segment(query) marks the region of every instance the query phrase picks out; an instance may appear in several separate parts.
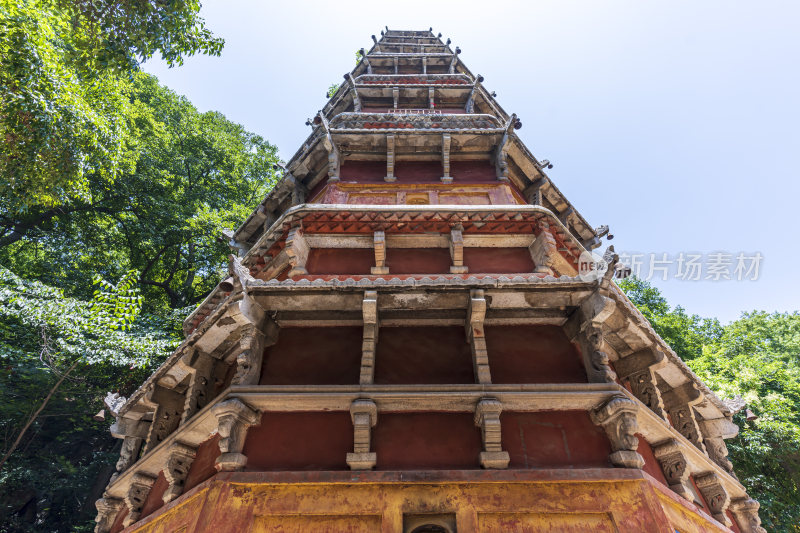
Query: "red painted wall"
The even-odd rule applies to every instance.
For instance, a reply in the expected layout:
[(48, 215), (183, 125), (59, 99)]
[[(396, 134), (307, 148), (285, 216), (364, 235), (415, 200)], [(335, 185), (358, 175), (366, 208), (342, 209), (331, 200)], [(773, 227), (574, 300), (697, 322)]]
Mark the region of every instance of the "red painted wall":
[(531, 273), (534, 269), (534, 265), (529, 251), (525, 248), (470, 248), (463, 248), (464, 256), (464, 264), (469, 268), (469, 273)]
[(381, 327), (377, 345), (375, 367), (375, 384), (423, 384), (474, 383), (471, 354), (463, 327)]
[(514, 326), (486, 326), (485, 331), (491, 375), (493, 383), (584, 383), (588, 381), (579, 352), (565, 335), (561, 327), (545, 325), (516, 325)]
[(654, 455), (652, 448), (646, 440), (642, 436), (638, 435), (639, 441), (639, 445), (637, 449), (638, 453), (644, 458), (645, 462), (643, 470), (649, 474), (668, 488), (668, 484), (661, 468), (657, 460)]
[(121, 511), (117, 515), (113, 524), (110, 530), (111, 533), (118, 533), (124, 529), (123, 522), (126, 517), (128, 513), (127, 506), (123, 505)]
[(465, 183), (497, 183), (497, 176), (495, 168), (487, 161), (473, 161), (465, 160), (463, 161), (451, 161), (451, 176), (454, 176), (454, 184)]
[(385, 183), (384, 179), (386, 175), (387, 167), (386, 161), (346, 161), (340, 165), (340, 180), (344, 182), (371, 183)]
[(375, 257), (373, 248), (365, 249), (354, 248), (350, 249), (334, 248), (315, 248), (310, 251), (306, 267), (310, 274), (358, 274), (369, 275), (371, 267), (375, 265)]
[(146, 499), (141, 512), (140, 519), (148, 516), (158, 509), (163, 506), (163, 494), (169, 486), (162, 470), (158, 476)]
[(586, 411), (563, 411), (561, 412), (505, 412), (501, 413), (502, 441), (503, 448), (510, 454), (510, 468), (605, 468), (611, 466), (608, 459), (611, 449), (607, 438), (602, 429), (594, 425)]
[(299, 328), (287, 327), (281, 329), (276, 344), (266, 349), (262, 365), (260, 385), (325, 384), (358, 384), (360, 371), (362, 335), (362, 327), (317, 327)]
[(220, 437), (217, 433), (198, 446), (195, 457), (191, 465), (184, 484), (184, 493), (190, 490), (215, 474), (216, 474), (215, 463), (221, 452), (218, 445)]
[(386, 264), (390, 270), (390, 274), (444, 274), (449, 273), (452, 262), (449, 250), (444, 248), (387, 248), (386, 253)]
[(295, 412), (287, 413), (265, 412), (262, 416), (260, 425), (249, 428), (243, 451), (248, 458), (247, 469), (252, 470), (282, 471), (287, 470), (347, 470), (346, 454), (353, 451), (353, 428), (349, 412)]
[(376, 427), (373, 430), (373, 449), (377, 454), (377, 469), (382, 470), (451, 469), (465, 469), (480, 468), (479, 455), (481, 448), (480, 430), (474, 425), (472, 414), (466, 413), (451, 414), (439, 413), (380, 413)]

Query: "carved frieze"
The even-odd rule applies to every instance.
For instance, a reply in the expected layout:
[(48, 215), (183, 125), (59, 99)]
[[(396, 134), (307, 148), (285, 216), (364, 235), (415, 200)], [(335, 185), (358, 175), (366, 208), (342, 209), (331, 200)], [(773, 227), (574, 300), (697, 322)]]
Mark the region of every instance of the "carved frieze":
[(594, 423), (603, 427), (611, 443), (612, 453), (609, 457), (612, 464), (617, 467), (634, 468), (641, 468), (644, 464), (644, 458), (637, 452), (639, 441), (636, 435), (638, 430), (637, 415), (638, 405), (623, 395), (615, 395), (590, 413)]

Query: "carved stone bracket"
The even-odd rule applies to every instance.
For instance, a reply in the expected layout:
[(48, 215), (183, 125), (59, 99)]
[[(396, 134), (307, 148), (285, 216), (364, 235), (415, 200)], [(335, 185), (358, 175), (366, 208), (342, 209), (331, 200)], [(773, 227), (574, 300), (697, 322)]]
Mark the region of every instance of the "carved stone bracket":
[(354, 108), (354, 112), (361, 112), (362, 106), (359, 98), (355, 80), (353, 78), (352, 74), (348, 73), (347, 75), (351, 85), (351, 92), (353, 99)]
[(375, 261), (375, 266), (371, 268), (371, 275), (385, 275), (389, 274), (389, 269), (386, 265), (386, 240), (384, 231), (376, 231), (373, 235), (373, 242)]
[(654, 348), (647, 348), (616, 361), (615, 366), (617, 374), (621, 380), (627, 379), (634, 395), (660, 417), (666, 419), (663, 401), (655, 379), (654, 371), (666, 365), (667, 363), (664, 353)]
[(133, 477), (132, 481), (124, 498), (124, 502), (128, 509), (128, 513), (123, 522), (124, 527), (128, 527), (139, 519), (145, 501), (156, 479), (156, 478), (140, 473), (136, 473)]
[(636, 435), (638, 430), (637, 417), (638, 405), (623, 395), (615, 395), (598, 408), (591, 412), (591, 417), (594, 423), (603, 427), (611, 443), (612, 453), (609, 457), (612, 464), (617, 467), (634, 468), (642, 468), (644, 461), (641, 455), (637, 452), (639, 441)]
[(699, 423), (704, 439), (706, 450), (710, 458), (727, 472), (735, 477), (732, 464), (728, 459), (728, 450), (724, 440), (735, 437), (738, 433), (739, 429), (737, 425), (733, 423), (730, 417), (721, 417), (721, 418), (709, 420), (703, 420)]
[(653, 451), (656, 458), (659, 463), (669, 486), (676, 493), (689, 501), (693, 501), (694, 497), (692, 492), (689, 487), (688, 482), (690, 474), (688, 462), (679, 444), (676, 440), (672, 439), (654, 447)]
[(179, 426), (182, 416), (185, 400), (184, 395), (155, 384), (146, 394), (142, 402), (154, 409), (153, 419), (147, 437), (144, 453), (148, 452), (159, 444)]
[(554, 267), (556, 263), (556, 254), (558, 254), (557, 247), (555, 239), (549, 230), (549, 224), (543, 221), (540, 225), (540, 231), (533, 242), (529, 247), (529, 251), (534, 264), (534, 272), (542, 274), (555, 275)]
[(494, 398), (484, 398), (477, 403), (474, 420), (476, 426), (481, 428), (481, 432), (484, 451), (481, 452), (479, 457), (481, 466), (488, 469), (503, 469), (507, 468), (510, 461), (509, 453), (502, 450), (501, 435), (501, 428), (500, 415), (502, 411), (502, 403), (498, 400)]
[(442, 139), (442, 159), (443, 175), (441, 178), (442, 183), (451, 183), (453, 179), (450, 175), (450, 154), (451, 138), (450, 134), (443, 134)]
[(116, 470), (121, 473), (125, 471), (137, 461), (144, 441), (142, 438), (136, 437), (125, 437), (123, 441), (119, 459), (116, 464)]
[(742, 533), (767, 533), (765, 529), (761, 526), (761, 520), (758, 514), (760, 506), (759, 502), (750, 498), (740, 498), (732, 501), (729, 508), (733, 514), (739, 528)]
[(247, 431), (249, 427), (258, 423), (261, 415), (237, 399), (229, 399), (212, 407), (212, 412), (218, 420), (218, 432), (220, 436), (219, 446), (221, 454), (217, 459), (215, 467), (218, 471), (232, 471), (241, 470), (246, 465), (247, 459), (241, 452), (243, 448)]
[(701, 432), (695, 415), (693, 406), (703, 401), (703, 396), (699, 391), (693, 382), (688, 382), (683, 385), (672, 389), (662, 394), (663, 401), (671, 422), (674, 428), (697, 447), (705, 453), (706, 450)]
[(586, 355), (584, 358), (588, 377), (590, 382), (614, 382), (616, 378), (616, 374), (609, 364), (610, 359), (606, 352), (602, 350), (604, 341), (601, 327), (600, 327), (591, 322), (586, 324), (586, 328), (584, 331), (586, 351)]
[(362, 305), (363, 324), (362, 353), (359, 384), (373, 384), (374, 378), (375, 352), (378, 340), (379, 330), (377, 303), (377, 291), (365, 291), (364, 298)]
[[(328, 182), (338, 182), (340, 179), (340, 165), (341, 163), (339, 151), (334, 142), (330, 132), (330, 127), (327, 119), (321, 111), (318, 114), (324, 133), (322, 140), (323, 147), (328, 151)], [(369, 63), (367, 63), (369, 69)]]
[(189, 388), (186, 393), (183, 415), (181, 424), (188, 420), (196, 413), (208, 404), (212, 392), (211, 387), (213, 367), (215, 363), (215, 359), (197, 349), (189, 351), (181, 360), (182, 364), (191, 369), (192, 376)]
[(98, 514), (95, 520), (96, 524), (95, 529), (95, 533), (108, 533), (110, 532), (116, 517), (121, 509), (123, 504), (123, 500), (106, 496), (97, 500), (95, 504)]
[(484, 297), (484, 291), (481, 289), (474, 289), (470, 291), (470, 298), (467, 311), (467, 321), (466, 328), (467, 340), (470, 344), (472, 355), (474, 375), (478, 383), (491, 383), (491, 377), (484, 330), (484, 321), (487, 308), (487, 303)]
[(496, 170), (496, 176), (499, 181), (509, 181), (509, 176), (508, 163), (507, 159), (509, 146), (513, 135), (513, 129), (518, 118), (513, 113), (509, 120), (505, 126), (505, 133), (495, 150), (494, 155), (494, 159)]
[(450, 248), (451, 262), (450, 273), (455, 274), (462, 274), (468, 272), (468, 268), (463, 263), (463, 228), (460, 224), (451, 229), (450, 238)]
[(727, 526), (731, 526), (731, 522), (726, 513), (726, 511), (730, 503), (730, 496), (723, 486), (717, 474), (712, 472), (695, 478), (695, 483), (705, 499), (714, 518), (721, 523)]
[(175, 499), (182, 494), (184, 487), (184, 483), (188, 473), (196, 452), (194, 448), (181, 443), (176, 443), (171, 446), (167, 460), (163, 470), (166, 480), (169, 484), (162, 497), (164, 504), (168, 503)]
[(310, 250), (310, 248), (304, 236), (303, 230), (299, 227), (295, 227), (289, 231), (285, 242), (286, 245), (284, 250), (289, 258), (291, 269), (288, 273), (288, 277), (292, 277), (302, 275), (307, 275), (306, 264)]
[(265, 347), (265, 336), (256, 325), (245, 327), (239, 342), (239, 352), (236, 358), (236, 372), (231, 382), (234, 385), (249, 385), (258, 384), (260, 379), (261, 369)]
[(375, 426), (377, 422), (377, 406), (372, 400), (358, 399), (351, 404), (350, 412), (354, 428), (354, 451), (347, 454), (346, 459), (347, 463), (352, 470), (368, 470), (374, 467), (377, 460), (376, 452), (370, 452), (371, 444), (371, 428)]

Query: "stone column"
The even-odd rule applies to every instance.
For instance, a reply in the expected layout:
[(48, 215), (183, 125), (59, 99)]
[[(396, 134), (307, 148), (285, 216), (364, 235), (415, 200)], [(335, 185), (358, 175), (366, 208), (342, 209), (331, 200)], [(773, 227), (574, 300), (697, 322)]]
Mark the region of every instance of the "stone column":
[(389, 269), (386, 265), (386, 246), (385, 231), (375, 231), (373, 235), (373, 244), (375, 260), (375, 266), (371, 268), (371, 275), (385, 275), (389, 274)]
[(145, 501), (156, 479), (156, 478), (141, 473), (137, 473), (133, 475), (132, 481), (124, 498), (124, 502), (128, 509), (128, 513), (123, 522), (123, 526), (127, 527), (138, 521)]
[(374, 378), (375, 353), (378, 340), (379, 330), (377, 304), (377, 291), (365, 291), (364, 298), (362, 305), (363, 326), (362, 343), (362, 353), (359, 384), (373, 384)]
[(656, 383), (654, 371), (666, 365), (667, 363), (664, 353), (654, 347), (650, 347), (615, 361), (615, 369), (620, 380), (628, 379), (633, 395), (647, 406), (662, 419), (666, 419), (662, 397)]
[(694, 496), (689, 487), (688, 482), (690, 474), (686, 457), (681, 449), (680, 443), (673, 439), (669, 440), (654, 447), (653, 452), (663, 472), (669, 486), (671, 490), (689, 501), (694, 501)]
[(354, 451), (351, 453), (347, 453), (346, 461), (352, 470), (368, 470), (374, 467), (377, 460), (376, 452), (370, 452), (371, 444), (371, 428), (375, 426), (377, 422), (377, 406), (372, 400), (362, 399), (357, 399), (351, 405), (350, 411), (354, 429)]
[(639, 441), (636, 435), (638, 428), (636, 416), (638, 408), (636, 403), (622, 395), (614, 395), (602, 405), (590, 413), (592, 419), (595, 424), (603, 427), (611, 443), (612, 453), (609, 457), (612, 464), (617, 467), (634, 468), (642, 468), (644, 461), (643, 457), (637, 452)]
[(501, 439), (501, 423), (499, 417), (502, 411), (502, 403), (498, 400), (494, 398), (484, 398), (477, 403), (474, 420), (476, 426), (481, 428), (481, 432), (484, 451), (481, 452), (479, 457), (481, 466), (487, 469), (503, 469), (507, 468), (510, 461), (509, 453), (502, 450)]
[(470, 344), (472, 355), (474, 375), (477, 382), (483, 384), (491, 384), (491, 377), (484, 331), (484, 321), (487, 308), (487, 303), (484, 297), (484, 291), (481, 289), (472, 289), (470, 292), (470, 298), (467, 311), (467, 321), (466, 328), (467, 340)]
[(767, 533), (765, 529), (761, 526), (761, 520), (758, 514), (760, 506), (759, 502), (753, 499), (746, 497), (733, 500), (730, 505), (730, 509), (742, 533)]
[(705, 499), (714, 518), (721, 523), (727, 526), (731, 526), (731, 522), (726, 513), (726, 511), (730, 503), (730, 499), (729, 495), (721, 483), (717, 474), (712, 472), (707, 474), (695, 477), (695, 484)]
[(247, 462), (247, 457), (241, 453), (248, 428), (260, 422), (260, 414), (237, 399), (233, 398), (216, 405), (211, 409), (218, 421), (218, 432), (220, 436), (219, 446), (221, 454), (217, 459), (215, 467), (218, 471), (235, 471), (243, 469)]
[(96, 524), (95, 529), (95, 533), (108, 533), (110, 532), (116, 517), (121, 509), (123, 504), (123, 500), (104, 495), (104, 497), (97, 500), (95, 504), (98, 514), (95, 520)]
[(169, 484), (162, 497), (164, 504), (168, 503), (175, 499), (183, 493), (184, 483), (195, 456), (196, 450), (192, 447), (182, 443), (174, 443), (170, 448), (168, 457), (163, 470), (166, 480)]

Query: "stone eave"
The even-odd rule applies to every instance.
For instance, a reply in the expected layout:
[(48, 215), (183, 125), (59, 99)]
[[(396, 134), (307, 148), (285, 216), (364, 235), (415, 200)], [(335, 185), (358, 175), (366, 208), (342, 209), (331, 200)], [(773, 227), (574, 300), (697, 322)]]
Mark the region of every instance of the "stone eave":
[(254, 257), (262, 250), (267, 250), (279, 239), (284, 236), (287, 227), (310, 214), (343, 212), (352, 213), (373, 213), (378, 214), (385, 213), (388, 218), (398, 215), (430, 213), (447, 214), (489, 214), (493, 213), (521, 215), (526, 214), (537, 214), (548, 218), (549, 223), (565, 235), (565, 239), (579, 255), (584, 249), (582, 245), (568, 230), (551, 211), (541, 206), (525, 205), (496, 205), (484, 206), (439, 204), (435, 205), (369, 205), (347, 204), (303, 204), (293, 207), (282, 214), (278, 219), (254, 244), (241, 261), (248, 267), (255, 262)]

